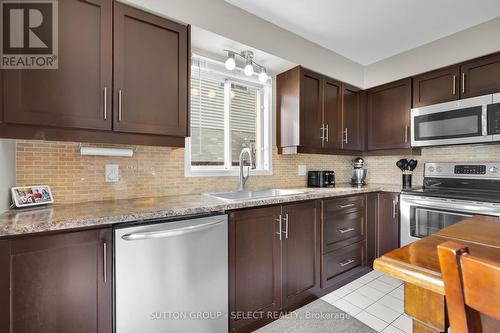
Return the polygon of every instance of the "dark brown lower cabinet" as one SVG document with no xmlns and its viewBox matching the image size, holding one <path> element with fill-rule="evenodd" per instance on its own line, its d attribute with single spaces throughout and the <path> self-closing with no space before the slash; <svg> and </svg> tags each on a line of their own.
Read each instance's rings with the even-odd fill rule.
<svg viewBox="0 0 500 333">
<path fill-rule="evenodd" d="M 278 220 L 281 213 L 281 207 L 277 206 L 243 210 L 229 213 L 229 294 L 230 326 L 231 331 L 250 331 L 253 326 L 260 321 L 265 320 L 267 312 L 279 311 L 281 307 L 281 242 L 278 235 L 280 232 Z"/>
<path fill-rule="evenodd" d="M 374 259 L 399 247 L 399 231 L 399 193 L 393 193 L 383 192 L 377 194 L 375 193 L 367 195 L 367 254 L 368 264 L 372 265 Z"/>
<path fill-rule="evenodd" d="M 320 286 L 320 276 L 319 241 L 320 233 L 318 219 L 318 202 L 310 201 L 281 206 L 275 206 L 234 211 L 229 214 L 229 291 L 230 329 L 234 332 L 249 332 L 273 320 L 273 313 L 290 308 L 304 301 L 309 297 L 314 297 Z"/>
<path fill-rule="evenodd" d="M 322 242 L 321 289 L 337 287 L 354 275 L 360 272 L 366 263 L 366 256 L 365 252 L 366 242 L 365 198 L 365 195 L 357 195 L 348 197 L 327 199 L 322 201 Z"/>
<path fill-rule="evenodd" d="M 283 227 L 285 232 L 282 238 L 283 296 L 283 307 L 293 306 L 318 292 L 320 288 L 320 230 L 318 220 L 318 202 L 314 201 L 291 204 L 282 207 L 282 216 L 285 220 Z"/>
<path fill-rule="evenodd" d="M 47 235 L 13 239 L 0 242 L 0 328 L 1 332 L 22 333 L 35 332 L 44 333 L 65 332 L 80 333 L 89 332 L 108 333 L 112 332 L 112 235 L 111 228 L 51 235 Z"/>
</svg>

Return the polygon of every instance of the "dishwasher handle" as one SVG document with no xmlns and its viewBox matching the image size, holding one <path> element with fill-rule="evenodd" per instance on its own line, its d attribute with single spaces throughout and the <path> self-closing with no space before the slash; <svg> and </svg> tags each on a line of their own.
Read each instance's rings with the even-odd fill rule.
<svg viewBox="0 0 500 333">
<path fill-rule="evenodd" d="M 169 230 L 150 232 L 125 234 L 121 237 L 123 240 L 132 241 L 138 240 L 157 239 L 178 236 L 184 235 L 190 233 L 196 232 L 211 228 L 217 225 L 226 222 L 223 220 L 219 220 L 215 221 L 209 222 L 202 224 Z"/>
</svg>

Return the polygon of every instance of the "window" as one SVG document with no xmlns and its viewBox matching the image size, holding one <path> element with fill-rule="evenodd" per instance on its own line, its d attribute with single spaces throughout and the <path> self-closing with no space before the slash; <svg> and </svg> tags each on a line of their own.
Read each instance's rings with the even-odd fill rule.
<svg viewBox="0 0 500 333">
<path fill-rule="evenodd" d="M 225 68 L 223 63 L 193 55 L 191 74 L 191 137 L 186 140 L 186 176 L 209 175 L 237 175 L 239 171 L 239 156 L 242 149 L 247 147 L 251 149 L 255 160 L 256 168 L 252 173 L 257 174 L 271 174 L 271 119 L 270 108 L 272 92 L 270 83 L 263 84 L 259 82 L 256 76 L 248 77 L 238 70 L 229 72 Z"/>
</svg>

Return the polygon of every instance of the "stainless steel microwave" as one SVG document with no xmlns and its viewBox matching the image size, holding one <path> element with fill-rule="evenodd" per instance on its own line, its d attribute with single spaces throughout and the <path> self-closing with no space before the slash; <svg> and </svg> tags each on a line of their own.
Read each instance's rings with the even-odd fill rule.
<svg viewBox="0 0 500 333">
<path fill-rule="evenodd" d="M 492 95 L 492 94 L 460 100 L 417 108 L 411 109 L 411 139 L 412 147 L 418 147 L 462 144 L 483 143 L 500 142 L 500 93 Z"/>
</svg>

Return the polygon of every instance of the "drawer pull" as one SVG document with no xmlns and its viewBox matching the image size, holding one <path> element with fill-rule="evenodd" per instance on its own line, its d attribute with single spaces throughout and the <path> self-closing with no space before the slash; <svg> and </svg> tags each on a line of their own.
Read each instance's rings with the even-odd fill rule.
<svg viewBox="0 0 500 333">
<path fill-rule="evenodd" d="M 340 208 L 346 208 L 353 207 L 356 205 L 354 204 L 347 204 L 345 205 L 339 205 Z"/>
<path fill-rule="evenodd" d="M 357 260 L 351 259 L 349 259 L 343 262 L 341 262 L 338 264 L 342 267 L 349 265 L 355 262 Z"/>
<path fill-rule="evenodd" d="M 354 231 L 356 229 L 354 228 L 344 228 L 342 229 L 338 229 L 341 234 L 342 234 Z"/>
</svg>

